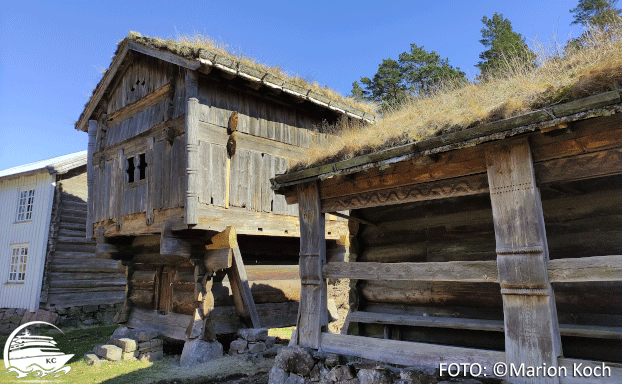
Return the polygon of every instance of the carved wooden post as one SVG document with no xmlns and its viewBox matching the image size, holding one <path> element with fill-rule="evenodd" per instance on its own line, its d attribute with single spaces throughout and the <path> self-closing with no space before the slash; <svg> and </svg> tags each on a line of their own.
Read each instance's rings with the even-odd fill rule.
<svg viewBox="0 0 622 384">
<path fill-rule="evenodd" d="M 147 167 L 146 177 L 147 181 L 147 188 L 146 211 L 145 213 L 146 217 L 146 224 L 149 225 L 153 224 L 154 220 L 154 201 L 156 194 L 156 190 L 160 187 L 155 180 L 156 170 L 153 169 L 154 163 L 154 137 L 148 137 L 147 140 L 147 148 L 145 156 L 146 157 Z"/>
<path fill-rule="evenodd" d="M 509 368 L 511 363 L 518 368 L 522 363 L 527 367 L 558 367 L 558 358 L 561 354 L 561 346 L 554 295 L 547 273 L 548 250 L 539 190 L 536 185 L 530 148 L 526 139 L 496 146 L 486 152 L 487 169 L 494 220 L 499 278 L 503 297 L 506 359 Z M 559 383 L 558 377 L 510 377 L 511 383 Z"/>
<path fill-rule="evenodd" d="M 128 176 L 127 173 L 127 162 L 125 158 L 123 149 L 119 149 L 117 155 L 117 176 L 115 180 L 116 182 L 116 191 L 117 197 L 116 201 L 117 205 L 115 208 L 116 218 L 116 229 L 119 231 L 122 227 L 122 209 L 124 193 L 123 192 L 126 181 Z"/>
<path fill-rule="evenodd" d="M 94 193 L 93 189 L 94 185 L 94 173 L 93 156 L 95 151 L 95 147 L 98 123 L 97 120 L 89 120 L 88 129 L 87 165 L 87 211 L 86 234 L 86 239 L 92 239 L 94 235 L 93 230 L 94 200 Z"/>
<path fill-rule="evenodd" d="M 326 261 L 325 222 L 325 216 L 321 211 L 321 206 L 318 185 L 314 183 L 309 183 L 298 187 L 298 192 L 300 227 L 300 255 L 299 264 L 301 284 L 301 293 L 296 337 L 298 345 L 318 349 L 320 345 L 321 330 L 327 326 L 327 287 L 322 275 L 322 268 Z"/>
<path fill-rule="evenodd" d="M 186 190 L 185 213 L 185 223 L 188 225 L 194 225 L 198 224 L 198 199 L 199 181 L 198 174 L 199 164 L 198 141 L 199 120 L 198 119 L 199 110 L 198 91 L 198 76 L 197 72 L 188 70 L 186 73 L 186 92 L 188 97 L 186 115 L 186 130 L 185 134 L 186 146 Z"/>
</svg>

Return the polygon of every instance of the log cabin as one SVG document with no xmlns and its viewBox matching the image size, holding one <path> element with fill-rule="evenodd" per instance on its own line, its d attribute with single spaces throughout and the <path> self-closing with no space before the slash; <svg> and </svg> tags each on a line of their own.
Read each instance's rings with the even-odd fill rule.
<svg viewBox="0 0 622 384">
<path fill-rule="evenodd" d="M 75 325 L 81 321 L 91 323 L 104 319 L 106 312 L 114 314 L 114 306 L 124 301 L 125 277 L 114 260 L 98 260 L 95 256 L 95 242 L 85 239 L 86 227 L 86 203 L 87 197 L 86 150 L 0 171 L 0 239 L 1 253 L 0 271 L 3 287 L 0 291 L 0 311 L 1 315 L 0 333 L 10 333 L 21 323 L 33 320 L 41 320 L 64 325 Z M 112 314 L 107 320 L 112 321 Z"/>
<path fill-rule="evenodd" d="M 116 54 L 76 124 L 76 129 L 89 133 L 88 172 L 89 194 L 87 236 L 96 238 L 98 253 L 122 262 L 126 267 L 127 282 L 126 301 L 116 321 L 135 328 L 151 328 L 170 338 L 185 340 L 200 338 L 211 341 L 218 335 L 233 333 L 245 326 L 279 327 L 295 325 L 300 288 L 297 263 L 300 231 L 297 206 L 287 204 L 284 197 L 271 191 L 269 180 L 303 155 L 312 143 L 323 143 L 331 138 L 322 128 L 341 120 L 373 121 L 375 115 L 342 98 L 332 96 L 323 88 L 305 83 L 212 47 L 147 37 L 131 32 L 119 45 Z M 336 258 L 343 257 L 348 222 L 336 216 L 327 219 L 325 235 Z"/>
<path fill-rule="evenodd" d="M 510 383 L 622 382 L 622 181 L 622 98 L 618 89 L 566 102 L 543 106 L 526 113 L 425 138 L 402 145 L 338 161 L 330 157 L 315 167 L 300 167 L 273 178 L 273 188 L 299 207 L 301 232 L 300 252 L 301 306 L 294 342 L 301 346 L 408 366 L 426 366 L 438 369 L 441 363 L 481 364 L 482 373 L 492 377 L 495 362 L 566 370 L 567 376 L 506 377 Z M 358 226 L 351 226 L 349 262 L 327 262 L 324 234 L 325 214 L 347 210 Z M 341 335 L 326 331 L 326 280 L 332 278 L 352 278 L 351 309 Z M 604 363 L 611 369 L 609 376 L 584 378 L 573 375 L 573 364 L 592 367 Z"/>
</svg>

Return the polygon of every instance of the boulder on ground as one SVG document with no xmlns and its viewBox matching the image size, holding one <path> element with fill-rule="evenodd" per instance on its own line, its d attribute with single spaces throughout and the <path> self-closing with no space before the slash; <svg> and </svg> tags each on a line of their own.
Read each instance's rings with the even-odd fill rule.
<svg viewBox="0 0 622 384">
<path fill-rule="evenodd" d="M 195 365 L 219 358 L 223 355 L 223 347 L 219 342 L 215 341 L 210 342 L 198 339 L 193 339 L 195 340 L 186 341 L 180 358 L 180 366 L 187 367 Z"/>
<path fill-rule="evenodd" d="M 106 359 L 112 361 L 121 361 L 122 357 L 123 350 L 119 347 L 114 345 L 107 344 L 105 345 L 97 346 L 94 348 L 94 352 L 98 357 Z"/>
<path fill-rule="evenodd" d="M 238 336 L 243 339 L 252 342 L 265 341 L 268 336 L 268 328 L 248 328 L 244 329 L 238 329 Z"/>
<path fill-rule="evenodd" d="M 291 347 L 284 348 L 280 351 L 275 360 L 275 366 L 286 371 L 294 373 L 303 376 L 309 376 L 310 373 L 315 364 L 314 359 L 308 351 L 298 346 L 289 346 Z"/>
</svg>

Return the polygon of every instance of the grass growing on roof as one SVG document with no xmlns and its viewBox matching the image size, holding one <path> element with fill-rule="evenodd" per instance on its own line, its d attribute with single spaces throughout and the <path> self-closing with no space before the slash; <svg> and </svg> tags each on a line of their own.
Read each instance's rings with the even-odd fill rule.
<svg viewBox="0 0 622 384">
<path fill-rule="evenodd" d="M 542 107 L 571 101 L 591 95 L 622 88 L 622 24 L 610 26 L 607 30 L 591 29 L 585 33 L 580 48 L 569 48 L 565 51 L 556 50 L 550 51 L 540 46 L 537 53 L 539 66 L 528 67 L 511 59 L 507 61 L 506 74 L 476 82 L 471 82 L 463 86 L 447 85 L 430 97 L 413 98 L 397 109 L 386 114 L 373 125 L 348 125 L 334 128 L 338 139 L 324 145 L 312 147 L 307 156 L 292 167 L 291 171 L 347 159 L 404 144 L 415 142 L 434 136 L 461 130 L 493 121 L 520 115 Z"/>
<path fill-rule="evenodd" d="M 298 75 L 292 75 L 287 73 L 281 68 L 277 66 L 269 66 L 259 63 L 255 59 L 247 57 L 238 52 L 231 51 L 226 44 L 217 42 L 209 37 L 198 33 L 191 35 L 183 35 L 172 38 L 154 38 L 143 36 L 140 33 L 132 31 L 127 38 L 141 44 L 153 47 L 159 49 L 164 49 L 171 52 L 185 57 L 194 59 L 200 56 L 200 50 L 205 50 L 238 62 L 253 69 L 268 73 L 304 88 L 312 90 L 330 99 L 339 101 L 351 107 L 359 109 L 365 112 L 375 113 L 375 105 L 368 103 L 358 101 L 352 98 L 346 98 L 333 90 L 325 86 L 321 86 L 318 82 L 312 82 Z"/>
</svg>

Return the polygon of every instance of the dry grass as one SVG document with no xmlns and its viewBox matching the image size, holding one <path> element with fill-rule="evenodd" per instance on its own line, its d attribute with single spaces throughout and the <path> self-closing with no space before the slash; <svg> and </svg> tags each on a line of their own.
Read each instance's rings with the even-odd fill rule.
<svg viewBox="0 0 622 384">
<path fill-rule="evenodd" d="M 339 101 L 351 107 L 356 108 L 365 112 L 375 113 L 376 105 L 369 103 L 364 103 L 351 98 L 346 98 L 335 91 L 314 81 L 312 82 L 298 75 L 291 75 L 278 66 L 269 66 L 262 64 L 251 58 L 245 56 L 240 52 L 236 52 L 232 50 L 225 44 L 216 41 L 207 36 L 196 33 L 195 35 L 182 35 L 172 38 L 161 39 L 142 36 L 140 33 L 132 31 L 127 38 L 144 45 L 150 46 L 160 49 L 164 49 L 173 53 L 189 58 L 198 58 L 200 54 L 200 50 L 205 50 L 238 62 L 249 67 L 260 71 L 269 73 L 275 76 L 307 89 L 311 89 L 321 95 L 333 100 Z"/>
<path fill-rule="evenodd" d="M 608 91 L 622 88 L 622 25 L 616 25 L 605 31 L 592 30 L 587 33 L 582 48 L 563 51 L 546 49 L 542 45 L 538 50 L 538 67 L 526 69 L 524 65 L 508 60 L 508 73 L 500 77 L 470 83 L 462 87 L 448 86 L 431 97 L 414 99 L 399 109 L 388 113 L 374 125 L 335 127 L 339 139 L 328 145 L 312 148 L 308 156 L 293 167 L 290 171 L 345 159 L 399 145 L 419 141 L 433 136 L 461 130 L 492 121 L 519 115 L 544 106 L 557 104 Z"/>
</svg>

